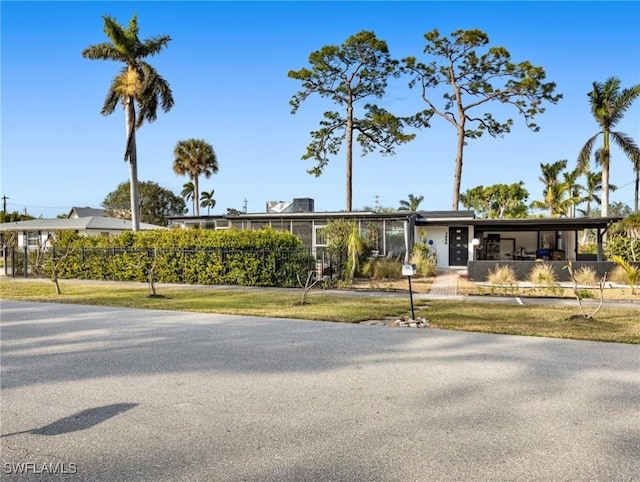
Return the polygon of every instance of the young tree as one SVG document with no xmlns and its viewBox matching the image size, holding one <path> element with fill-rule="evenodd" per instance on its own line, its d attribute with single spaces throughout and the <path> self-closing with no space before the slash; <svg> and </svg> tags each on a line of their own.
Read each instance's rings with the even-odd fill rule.
<svg viewBox="0 0 640 482">
<path fill-rule="evenodd" d="M 208 179 L 214 174 L 218 172 L 219 168 L 216 154 L 212 146 L 204 140 L 191 138 L 177 143 L 174 149 L 174 158 L 173 169 L 176 174 L 181 175 L 188 175 L 193 184 L 194 215 L 199 217 L 199 208 L 198 201 L 200 197 L 199 188 L 199 177 L 203 175 Z"/>
<path fill-rule="evenodd" d="M 37 247 L 34 265 L 34 269 L 38 274 L 49 277 L 54 284 L 57 296 L 62 294 L 59 280 L 60 273 L 67 267 L 71 257 L 77 252 L 78 248 L 74 243 L 77 235 L 74 231 L 58 231 L 55 236 L 50 236 L 45 242 L 39 241 Z"/>
<path fill-rule="evenodd" d="M 399 206 L 398 210 L 417 211 L 418 207 L 424 199 L 424 196 L 415 196 L 412 194 L 408 194 L 408 200 L 400 200 L 399 202 L 400 206 Z"/>
<path fill-rule="evenodd" d="M 358 226 L 354 222 L 349 232 L 347 240 L 347 251 L 349 259 L 349 276 L 352 283 L 355 279 L 355 277 L 360 265 L 360 259 L 365 251 L 365 242 L 361 234 Z"/>
<path fill-rule="evenodd" d="M 488 47 L 489 35 L 479 30 L 458 30 L 452 33 L 451 38 L 441 37 L 439 31 L 435 29 L 425 34 L 426 44 L 424 53 L 437 59 L 429 63 L 420 62 L 414 57 L 405 58 L 402 71 L 411 76 L 410 87 L 419 86 L 423 101 L 427 104 L 427 108 L 413 117 L 412 124 L 417 127 L 426 127 L 433 115 L 441 116 L 457 130 L 457 150 L 455 162 L 452 209 L 458 210 L 463 162 L 464 148 L 468 140 L 481 137 L 485 132 L 496 138 L 510 132 L 513 120 L 498 121 L 489 111 L 479 116 L 473 113 L 486 104 L 496 102 L 511 106 L 524 120 L 527 127 L 536 132 L 540 129 L 533 121 L 536 115 L 544 112 L 543 100 L 556 105 L 563 95 L 553 93 L 557 84 L 545 81 L 546 74 L 543 68 L 532 65 L 529 61 L 513 63 L 509 52 L 503 47 Z M 441 90 L 444 101 L 439 107 L 434 99 Z"/>
<path fill-rule="evenodd" d="M 316 167 L 307 171 L 317 177 L 321 175 L 329 160 L 329 155 L 337 155 L 344 140 L 346 155 L 346 212 L 352 212 L 352 168 L 354 133 L 358 133 L 355 141 L 362 147 L 362 156 L 377 150 L 384 155 L 393 154 L 395 146 L 413 139 L 415 135 L 404 134 L 402 120 L 376 105 L 364 104 L 362 117 L 355 112 L 363 100 L 370 98 L 380 98 L 384 95 L 388 79 L 397 74 L 397 61 L 391 60 L 386 42 L 377 38 L 373 32 L 362 31 L 350 37 L 340 46 L 327 45 L 309 55 L 310 68 L 303 68 L 297 71 L 289 71 L 288 77 L 302 82 L 302 90 L 293 96 L 290 103 L 294 115 L 303 101 L 313 94 L 330 99 L 342 109 L 342 113 L 335 111 L 325 112 L 324 119 L 320 121 L 320 129 L 311 132 L 312 140 L 301 159 L 313 159 L 317 161 Z"/>
<path fill-rule="evenodd" d="M 524 187 L 523 181 L 509 185 L 503 184 L 496 184 L 488 187 L 480 186 L 470 189 L 460 195 L 460 201 L 465 208 L 474 210 L 477 215 L 482 218 L 523 218 L 527 216 L 528 212 L 528 207 L 526 203 L 530 194 Z"/>
<path fill-rule="evenodd" d="M 216 201 L 213 196 L 214 196 L 214 188 L 209 192 L 205 191 L 201 193 L 200 200 L 200 207 L 207 207 L 207 215 L 211 214 L 210 213 L 210 209 L 216 206 Z"/>
<path fill-rule="evenodd" d="M 164 226 L 168 224 L 167 217 L 172 216 L 178 216 L 186 214 L 187 210 L 184 199 L 175 195 L 171 191 L 161 187 L 156 183 L 148 181 L 139 183 L 138 187 L 140 194 L 140 210 L 142 222 Z M 131 213 L 128 201 L 130 197 L 130 185 L 126 181 L 117 186 L 117 188 L 106 196 L 101 206 L 107 210 L 110 216 L 126 219 L 131 219 Z"/>
<path fill-rule="evenodd" d="M 130 208 L 133 232 L 139 230 L 139 199 L 137 171 L 136 131 L 145 121 L 152 122 L 156 120 L 158 104 L 166 113 L 174 106 L 174 100 L 169 85 L 144 58 L 158 54 L 172 40 L 168 35 L 157 36 L 141 41 L 138 37 L 137 15 L 134 14 L 125 30 L 113 17 L 103 15 L 104 25 L 104 32 L 110 41 L 87 47 L 82 53 L 83 57 L 94 60 L 108 60 L 120 62 L 125 64 L 118 75 L 113 79 L 101 111 L 101 115 L 109 115 L 113 113 L 119 101 L 122 103 L 125 113 L 127 140 L 123 159 L 129 163 L 130 187 Z"/>
<path fill-rule="evenodd" d="M 602 133 L 603 145 L 597 158 L 602 168 L 602 216 L 608 217 L 610 164 L 611 156 L 611 139 L 631 161 L 636 171 L 640 166 L 640 149 L 632 138 L 627 134 L 613 130 L 638 96 L 640 96 L 640 84 L 620 90 L 620 80 L 616 77 L 610 77 L 604 83 L 594 82 L 592 91 L 588 94 L 593 116 L 600 127 L 600 131 L 589 139 L 582 148 L 578 156 L 578 170 L 585 173 L 589 168 L 591 153 L 596 140 Z"/>
</svg>

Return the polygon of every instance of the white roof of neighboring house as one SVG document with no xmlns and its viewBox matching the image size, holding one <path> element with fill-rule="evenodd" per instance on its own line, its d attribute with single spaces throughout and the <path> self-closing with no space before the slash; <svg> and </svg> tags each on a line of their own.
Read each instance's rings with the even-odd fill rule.
<svg viewBox="0 0 640 482">
<path fill-rule="evenodd" d="M 131 221 L 122 219 L 100 216 L 87 216 L 89 217 L 73 218 L 37 219 L 24 221 L 0 223 L 0 232 L 19 231 L 49 231 L 72 230 L 84 231 L 89 230 L 116 230 L 125 231 L 133 229 Z M 140 230 L 167 229 L 166 227 L 144 223 L 140 223 Z"/>
</svg>

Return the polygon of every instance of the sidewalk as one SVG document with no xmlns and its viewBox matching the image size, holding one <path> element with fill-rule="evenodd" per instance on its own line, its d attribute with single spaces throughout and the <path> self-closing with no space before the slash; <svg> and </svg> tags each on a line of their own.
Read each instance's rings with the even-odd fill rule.
<svg viewBox="0 0 640 482">
<path fill-rule="evenodd" d="M 457 270 L 443 270 L 438 272 L 429 294 L 431 295 L 444 296 L 457 296 L 457 282 L 460 272 Z"/>
</svg>

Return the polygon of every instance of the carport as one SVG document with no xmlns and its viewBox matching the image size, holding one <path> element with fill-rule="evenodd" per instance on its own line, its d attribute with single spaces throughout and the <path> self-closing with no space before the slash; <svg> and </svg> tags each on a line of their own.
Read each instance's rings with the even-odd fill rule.
<svg viewBox="0 0 640 482">
<path fill-rule="evenodd" d="M 473 251 L 468 264 L 468 271 L 471 278 L 477 280 L 485 279 L 489 271 L 500 265 L 510 264 L 518 275 L 522 276 L 531 269 L 536 261 L 542 260 L 555 266 L 557 274 L 568 279 L 568 273 L 562 269 L 570 260 L 576 267 L 586 265 L 592 267 L 599 276 L 612 269 L 613 263 L 604 260 L 603 244 L 606 233 L 611 226 L 622 219 L 621 217 L 585 217 L 583 218 L 538 218 L 516 219 L 475 219 L 469 222 L 473 228 Z M 593 230 L 596 235 L 597 252 L 593 254 L 582 254 L 578 252 L 578 233 L 584 230 Z"/>
</svg>

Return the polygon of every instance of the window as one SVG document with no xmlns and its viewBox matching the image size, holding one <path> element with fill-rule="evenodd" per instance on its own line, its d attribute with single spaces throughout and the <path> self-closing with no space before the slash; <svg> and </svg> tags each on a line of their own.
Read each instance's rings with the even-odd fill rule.
<svg viewBox="0 0 640 482">
<path fill-rule="evenodd" d="M 306 246 L 311 247 L 312 245 L 312 225 L 311 221 L 299 221 L 295 220 L 297 221 L 292 221 L 292 234 L 298 236 Z"/>
<path fill-rule="evenodd" d="M 387 254 L 394 258 L 404 254 L 405 250 L 404 227 L 404 221 L 387 221 L 385 224 L 385 245 Z"/>
<path fill-rule="evenodd" d="M 268 226 L 269 225 L 268 222 L 262 221 L 252 221 L 251 220 L 250 225 L 251 230 L 259 230 L 264 228 Z"/>
<path fill-rule="evenodd" d="M 33 231 L 29 231 L 31 232 L 27 232 L 27 246 L 31 248 L 37 248 L 39 245 L 39 232 Z"/>
</svg>

